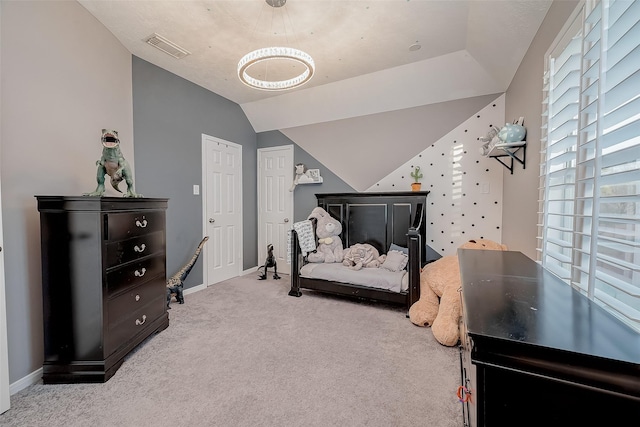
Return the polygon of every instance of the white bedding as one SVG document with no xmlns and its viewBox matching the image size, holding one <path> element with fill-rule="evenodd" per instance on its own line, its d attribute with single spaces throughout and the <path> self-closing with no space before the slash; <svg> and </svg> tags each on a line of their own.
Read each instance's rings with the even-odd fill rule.
<svg viewBox="0 0 640 427">
<path fill-rule="evenodd" d="M 406 270 L 398 272 L 394 272 L 381 268 L 363 268 L 359 270 L 353 270 L 339 263 L 308 263 L 301 268 L 300 273 L 300 277 L 319 279 L 358 285 L 362 286 L 388 290 L 394 292 L 402 292 L 408 290 L 408 274 Z"/>
</svg>

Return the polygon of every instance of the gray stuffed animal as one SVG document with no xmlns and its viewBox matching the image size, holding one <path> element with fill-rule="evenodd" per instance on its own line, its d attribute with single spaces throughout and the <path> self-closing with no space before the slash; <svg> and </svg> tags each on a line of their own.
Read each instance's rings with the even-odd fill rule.
<svg viewBox="0 0 640 427">
<path fill-rule="evenodd" d="M 378 268 L 386 259 L 386 255 L 381 256 L 375 247 L 366 243 L 362 244 L 360 243 L 356 243 L 344 251 L 344 258 L 342 264 L 354 270 L 359 270 L 363 268 Z"/>
<path fill-rule="evenodd" d="M 317 219 L 316 233 L 318 240 L 317 252 L 309 254 L 307 258 L 309 262 L 316 263 L 326 262 L 327 263 L 342 262 L 344 257 L 344 250 L 341 238 L 339 236 L 342 231 L 341 223 L 332 217 L 323 208 L 315 207 L 307 219 Z"/>
</svg>

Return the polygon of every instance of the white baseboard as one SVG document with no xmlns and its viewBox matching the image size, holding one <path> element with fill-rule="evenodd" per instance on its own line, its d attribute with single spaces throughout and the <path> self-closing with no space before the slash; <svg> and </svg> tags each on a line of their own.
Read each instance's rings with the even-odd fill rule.
<svg viewBox="0 0 640 427">
<path fill-rule="evenodd" d="M 39 368 L 39 369 L 18 380 L 10 385 L 10 396 L 22 390 L 31 385 L 39 383 L 42 380 L 43 368 Z M 184 290 L 185 295 L 193 293 L 201 290 L 206 289 L 206 285 L 202 284 L 197 286 L 189 288 Z"/>
<path fill-rule="evenodd" d="M 256 273 L 258 268 L 258 266 L 242 271 L 241 276 L 250 275 L 248 274 Z"/>
<path fill-rule="evenodd" d="M 202 284 L 184 290 L 182 294 L 186 295 L 199 291 L 206 289 L 207 286 L 203 284 Z"/>
<path fill-rule="evenodd" d="M 10 391 L 10 396 L 26 388 L 31 385 L 39 383 L 42 379 L 43 370 L 44 369 L 40 368 L 33 372 L 11 384 L 9 389 Z"/>
<path fill-rule="evenodd" d="M 39 367 L 39 369 L 18 380 L 10 385 L 10 396 L 22 390 L 31 385 L 39 383 L 42 379 L 43 369 Z M 198 285 L 184 290 L 184 295 L 191 294 L 203 290 L 207 288 L 207 286 L 203 284 Z M 242 271 L 241 276 L 243 276 L 256 273 L 258 266 Z"/>
</svg>

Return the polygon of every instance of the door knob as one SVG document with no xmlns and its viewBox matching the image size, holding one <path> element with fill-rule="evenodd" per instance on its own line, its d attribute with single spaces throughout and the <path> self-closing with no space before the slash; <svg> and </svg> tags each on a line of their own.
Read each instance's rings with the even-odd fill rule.
<svg viewBox="0 0 640 427">
<path fill-rule="evenodd" d="M 288 217 L 287 219 L 286 217 L 284 220 L 285 223 L 288 223 L 289 221 Z"/>
<path fill-rule="evenodd" d="M 215 219 L 211 218 L 209 218 L 208 222 L 210 223 L 214 223 L 215 221 Z"/>
</svg>

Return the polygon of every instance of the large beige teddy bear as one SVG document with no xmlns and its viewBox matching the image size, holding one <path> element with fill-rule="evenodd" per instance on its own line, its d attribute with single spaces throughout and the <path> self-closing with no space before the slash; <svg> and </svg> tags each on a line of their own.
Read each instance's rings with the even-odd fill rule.
<svg viewBox="0 0 640 427">
<path fill-rule="evenodd" d="M 315 253 L 310 253 L 307 258 L 310 263 L 332 263 L 336 262 L 341 263 L 344 257 L 344 250 L 340 235 L 342 231 L 341 223 L 332 217 L 322 207 L 315 207 L 307 219 L 317 219 L 316 234 L 318 238 L 318 245 Z"/>
<path fill-rule="evenodd" d="M 421 294 L 419 300 L 410 307 L 409 314 L 411 322 L 419 326 L 431 326 L 433 334 L 438 342 L 446 346 L 455 346 L 459 340 L 459 319 L 461 315 L 461 297 L 460 293 L 461 283 L 458 259 L 458 255 L 450 255 L 441 258 L 425 266 L 422 271 L 420 277 Z M 459 248 L 470 249 L 501 250 L 507 250 L 506 246 L 490 240 L 481 240 L 475 239 L 465 243 Z"/>
</svg>

